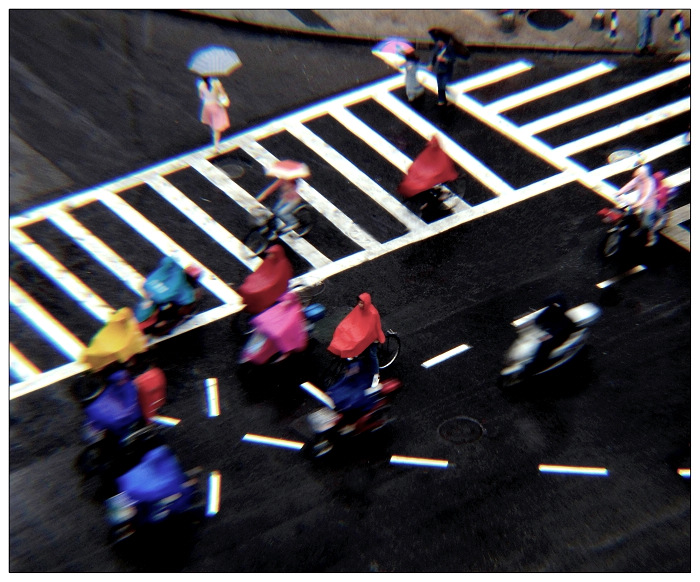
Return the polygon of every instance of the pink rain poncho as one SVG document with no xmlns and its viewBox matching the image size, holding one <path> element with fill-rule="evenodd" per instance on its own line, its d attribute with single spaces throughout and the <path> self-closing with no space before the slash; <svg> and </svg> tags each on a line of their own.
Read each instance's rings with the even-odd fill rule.
<svg viewBox="0 0 700 582">
<path fill-rule="evenodd" d="M 306 348 L 308 337 L 306 329 L 306 323 L 299 298 L 294 293 L 288 292 L 283 295 L 278 303 L 251 319 L 251 323 L 256 330 L 270 339 L 276 345 L 278 352 L 287 353 L 294 351 L 301 351 Z"/>
</svg>

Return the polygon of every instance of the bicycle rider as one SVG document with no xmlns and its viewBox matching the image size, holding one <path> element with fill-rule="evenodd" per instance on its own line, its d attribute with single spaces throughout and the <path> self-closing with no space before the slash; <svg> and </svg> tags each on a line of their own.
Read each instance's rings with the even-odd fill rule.
<svg viewBox="0 0 700 582">
<path fill-rule="evenodd" d="M 262 202 L 270 195 L 277 190 L 281 191 L 272 209 L 273 213 L 287 226 L 279 225 L 281 234 L 289 233 L 300 225 L 294 213 L 299 206 L 303 201 L 298 192 L 298 179 L 287 179 L 279 178 L 256 197 L 258 201 Z"/>
<path fill-rule="evenodd" d="M 372 387 L 376 387 L 379 382 L 379 365 L 377 351 L 378 343 L 384 343 L 386 339 L 382 327 L 379 313 L 372 303 L 370 294 L 365 292 L 360 294 L 357 299 L 357 303 L 353 310 L 340 322 L 335 331 L 331 342 L 328 348 L 330 352 L 343 358 L 352 359 L 360 356 L 367 359 L 373 376 Z"/>
</svg>

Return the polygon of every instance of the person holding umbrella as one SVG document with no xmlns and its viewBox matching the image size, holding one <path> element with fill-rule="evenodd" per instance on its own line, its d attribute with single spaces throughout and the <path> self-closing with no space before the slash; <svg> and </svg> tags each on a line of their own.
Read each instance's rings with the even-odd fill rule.
<svg viewBox="0 0 700 582">
<path fill-rule="evenodd" d="M 231 102 L 218 77 L 228 75 L 241 66 L 241 62 L 236 53 L 228 47 L 216 46 L 207 46 L 195 52 L 191 57 L 188 64 L 188 69 L 200 76 L 197 82 L 197 87 L 202 106 L 200 120 L 211 128 L 214 147 L 219 151 L 219 142 L 222 132 L 230 127 L 230 121 L 226 110 Z"/>
<path fill-rule="evenodd" d="M 431 29 L 430 32 L 435 41 L 435 45 L 433 49 L 431 61 L 428 70 L 435 71 L 438 89 L 438 106 L 442 106 L 447 103 L 446 96 L 446 86 L 451 80 L 453 72 L 456 55 L 452 35 L 444 33 L 439 29 Z"/>
<path fill-rule="evenodd" d="M 261 202 L 279 189 L 280 193 L 272 209 L 275 215 L 287 225 L 279 232 L 284 233 L 290 232 L 298 226 L 298 222 L 294 212 L 303 201 L 297 190 L 299 179 L 310 176 L 310 172 L 306 164 L 290 160 L 276 161 L 265 174 L 278 178 L 272 183 L 255 198 Z"/>
</svg>

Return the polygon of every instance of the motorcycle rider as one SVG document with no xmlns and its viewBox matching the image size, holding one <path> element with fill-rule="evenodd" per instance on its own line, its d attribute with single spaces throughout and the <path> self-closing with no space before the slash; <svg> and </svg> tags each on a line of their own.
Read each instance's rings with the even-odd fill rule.
<svg viewBox="0 0 700 582">
<path fill-rule="evenodd" d="M 379 382 L 379 366 L 377 352 L 378 342 L 383 344 L 386 340 L 382 327 L 379 313 L 372 303 L 370 294 L 365 292 L 358 295 L 356 307 L 340 322 L 335 331 L 331 342 L 328 348 L 330 352 L 344 358 L 355 358 L 359 356 L 367 359 L 370 365 L 370 370 L 373 375 L 372 387 L 376 387 Z"/>
<path fill-rule="evenodd" d="M 556 294 L 546 300 L 546 306 L 543 312 L 536 317 L 534 324 L 546 333 L 540 341 L 540 345 L 534 359 L 534 366 L 536 368 L 545 363 L 551 352 L 566 341 L 576 328 L 575 324 L 566 314 L 566 300 L 562 294 Z"/>
<path fill-rule="evenodd" d="M 648 240 L 645 246 L 651 246 L 655 243 L 656 239 L 654 228 L 656 221 L 657 202 L 656 197 L 657 187 L 657 183 L 651 172 L 651 168 L 648 164 L 644 164 L 637 167 L 633 174 L 633 178 L 619 190 L 615 195 L 616 199 L 626 194 L 625 202 L 629 205 L 633 212 L 637 213 L 640 217 L 641 227 L 647 231 Z"/>
</svg>

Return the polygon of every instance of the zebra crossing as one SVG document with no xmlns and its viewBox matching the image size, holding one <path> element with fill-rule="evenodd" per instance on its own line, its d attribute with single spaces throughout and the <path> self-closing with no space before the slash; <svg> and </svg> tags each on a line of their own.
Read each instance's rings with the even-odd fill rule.
<svg viewBox="0 0 700 582">
<path fill-rule="evenodd" d="M 467 92 L 531 71 L 534 65 L 522 59 L 457 81 L 449 87 L 449 98 L 458 109 L 508 138 L 512 143 L 554 167 L 556 174 L 516 189 L 465 148 L 393 93 L 404 86 L 404 75 L 400 73 L 266 122 L 222 141 L 220 153 L 210 147 L 191 152 L 89 190 L 57 200 L 10 218 L 10 247 L 42 273 L 73 304 L 101 323 L 120 305 L 110 305 L 89 284 L 70 271 L 60 260 L 26 233 L 28 228 L 45 220 L 51 223 L 115 278 L 110 284 L 125 286 L 137 300 L 144 276 L 74 215 L 77 209 L 100 204 L 115 222 L 121 222 L 161 254 L 172 256 L 182 267 L 195 262 L 203 268 L 202 284 L 220 304 L 199 314 L 175 330 L 168 338 L 233 314 L 242 308 L 240 298 L 222 276 L 183 247 L 124 199 L 123 193 L 142 186 L 172 208 L 249 272 L 260 264 L 260 259 L 251 256 L 236 235 L 167 178 L 189 168 L 223 194 L 237 208 L 250 215 L 263 206 L 250 193 L 216 164 L 216 158 L 239 150 L 257 162 L 259 174 L 278 158 L 261 143 L 272 135 L 287 134 L 309 149 L 397 222 L 405 232 L 381 242 L 329 199 L 328 194 L 303 181 L 298 193 L 344 237 L 359 249 L 333 261 L 310 241 L 290 233 L 282 237 L 290 249 L 309 264 L 309 270 L 293 281 L 302 285 L 328 277 L 503 208 L 575 181 L 610 201 L 617 189 L 605 180 L 631 169 L 636 160 L 628 158 L 589 169 L 574 160 L 573 155 L 689 111 L 691 98 L 685 98 L 559 146 L 550 146 L 538 134 L 690 76 L 690 64 L 684 63 L 636 83 L 519 126 L 504 114 L 519 106 L 612 72 L 616 67 L 604 61 L 486 104 L 480 103 Z M 402 173 L 406 173 L 413 160 L 350 110 L 352 106 L 370 100 L 384 108 L 397 123 L 406 125 L 427 141 L 437 134 L 442 147 L 455 163 L 493 195 L 489 200 L 473 205 L 459 198 L 449 215 L 429 224 L 307 126 L 307 122 L 328 115 Z M 10 338 L 11 399 L 79 373 L 84 367 L 75 360 L 84 346 L 77 330 L 70 330 L 15 281 L 10 279 L 10 308 L 69 363 L 42 371 L 32 360 L 32 354 L 23 354 Z M 689 251 L 689 231 L 682 225 L 689 220 L 689 204 L 674 211 L 663 234 Z M 649 162 L 690 146 L 686 135 L 679 135 L 639 152 Z M 690 183 L 689 167 L 668 177 L 668 184 L 677 186 Z M 419 71 L 419 80 L 430 92 L 437 93 L 435 77 L 426 71 Z M 154 343 L 167 338 L 149 340 Z"/>
</svg>

